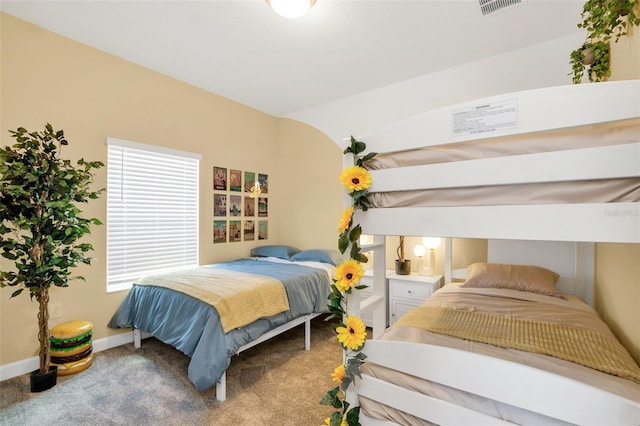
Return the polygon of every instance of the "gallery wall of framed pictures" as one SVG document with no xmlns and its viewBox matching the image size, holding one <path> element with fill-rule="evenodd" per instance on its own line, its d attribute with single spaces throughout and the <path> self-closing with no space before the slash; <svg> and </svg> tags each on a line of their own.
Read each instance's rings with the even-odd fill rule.
<svg viewBox="0 0 640 426">
<path fill-rule="evenodd" d="M 214 166 L 213 173 L 213 244 L 221 243 L 262 240 L 268 239 L 268 196 L 269 188 L 268 175 L 266 174 Z"/>
</svg>

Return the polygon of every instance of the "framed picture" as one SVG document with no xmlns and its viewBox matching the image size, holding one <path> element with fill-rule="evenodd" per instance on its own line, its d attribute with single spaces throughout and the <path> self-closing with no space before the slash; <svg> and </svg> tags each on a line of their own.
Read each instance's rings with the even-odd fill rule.
<svg viewBox="0 0 640 426">
<path fill-rule="evenodd" d="M 242 171 L 238 170 L 231 169 L 229 173 L 229 189 L 232 191 L 241 192 L 242 190 Z"/>
<path fill-rule="evenodd" d="M 241 221 L 239 220 L 231 220 L 233 221 L 229 221 L 229 242 L 236 242 L 241 241 L 242 237 Z"/>
<path fill-rule="evenodd" d="M 227 168 L 217 167 L 214 166 L 213 188 L 215 190 L 227 190 Z"/>
<path fill-rule="evenodd" d="M 268 239 L 268 221 L 266 220 L 261 220 L 259 221 L 258 222 L 258 240 L 264 240 Z"/>
<path fill-rule="evenodd" d="M 245 220 L 244 223 L 244 241 L 253 241 L 255 238 L 255 222 L 252 220 Z"/>
<path fill-rule="evenodd" d="M 249 172 L 245 171 L 244 174 L 244 192 L 251 192 L 251 188 L 254 186 L 255 182 L 255 173 L 253 172 Z"/>
<path fill-rule="evenodd" d="M 266 174 L 258 174 L 258 181 L 260 185 L 261 191 L 264 194 L 268 194 L 268 175 Z"/>
<path fill-rule="evenodd" d="M 241 201 L 242 203 L 242 197 L 239 195 L 230 195 L 229 200 L 229 215 L 232 216 L 241 216 L 242 212 L 241 213 L 242 206 Z"/>
<path fill-rule="evenodd" d="M 227 195 L 225 194 L 214 194 L 214 216 L 227 216 Z"/>
<path fill-rule="evenodd" d="M 215 220 L 213 223 L 213 243 L 226 243 L 227 239 L 227 220 Z"/>
<path fill-rule="evenodd" d="M 244 216 L 255 216 L 255 198 L 252 198 L 248 196 L 244 197 Z"/>
<path fill-rule="evenodd" d="M 261 217 L 267 217 L 268 215 L 268 198 L 264 197 L 258 197 L 258 216 Z"/>
</svg>

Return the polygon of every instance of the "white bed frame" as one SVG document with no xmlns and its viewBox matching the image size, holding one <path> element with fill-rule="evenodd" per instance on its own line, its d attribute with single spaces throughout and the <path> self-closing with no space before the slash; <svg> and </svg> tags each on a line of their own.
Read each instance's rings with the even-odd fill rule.
<svg viewBox="0 0 640 426">
<path fill-rule="evenodd" d="M 640 202 L 453 207 L 379 208 L 356 212 L 354 223 L 361 224 L 364 234 L 374 234 L 374 242 L 362 251 L 374 251 L 374 259 L 385 259 L 385 235 L 431 236 L 536 241 L 541 251 L 519 243 L 490 244 L 488 261 L 547 264 L 549 258 L 560 263 L 548 265 L 563 276 L 559 287 L 592 303 L 593 265 L 593 242 L 640 243 Z M 385 262 L 374 262 L 372 296 L 362 302 L 353 297 L 348 308 L 351 315 L 370 310 L 373 320 L 373 339 L 366 342 L 365 351 L 369 361 L 538 413 L 578 424 L 640 424 L 640 404 L 587 385 L 530 367 L 477 354 L 427 345 L 377 340 L 384 330 L 386 317 Z M 498 96 L 441 109 L 416 116 L 374 132 L 354 136 L 367 144 L 367 152 L 387 152 L 487 138 L 531 133 L 640 118 L 640 80 L 626 81 L 553 87 Z M 372 171 L 372 192 L 531 182 L 543 182 L 640 176 L 640 138 L 638 142 L 621 146 L 566 150 L 496 159 L 486 159 Z M 438 424 L 506 424 L 504 421 L 400 388 L 366 375 L 357 384 L 357 393 Z M 500 111 L 494 128 L 486 116 L 480 133 L 465 132 L 454 120 L 454 114 L 488 105 Z M 450 281 L 455 272 L 451 270 L 451 245 L 448 239 L 446 280 Z M 361 415 L 362 425 L 391 424 Z M 548 252 L 549 247 L 559 247 L 562 257 Z M 564 263 L 565 254 L 572 254 L 574 263 Z M 345 155 L 345 167 L 354 163 Z M 356 395 L 350 395 L 351 401 L 357 403 Z"/>
<path fill-rule="evenodd" d="M 246 350 L 270 339 L 304 323 L 305 331 L 305 350 L 309 351 L 311 347 L 311 333 L 310 324 L 311 320 L 322 314 L 319 313 L 312 313 L 294 319 L 280 326 L 265 333 L 255 340 L 240 347 L 235 354 L 235 356 Z M 216 399 L 222 402 L 226 400 L 226 370 L 216 384 Z M 134 348 L 140 348 L 142 343 L 142 339 L 153 337 L 152 334 L 137 329 L 133 329 Z"/>
</svg>

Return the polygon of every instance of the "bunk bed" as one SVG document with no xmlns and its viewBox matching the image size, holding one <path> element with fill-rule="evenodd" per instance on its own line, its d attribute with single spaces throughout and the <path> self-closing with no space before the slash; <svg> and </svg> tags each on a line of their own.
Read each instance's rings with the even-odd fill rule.
<svg viewBox="0 0 640 426">
<path fill-rule="evenodd" d="M 557 289 L 563 293 L 559 299 L 575 301 L 577 309 L 597 316 L 592 308 L 594 242 L 640 243 L 640 80 L 591 84 L 553 87 L 496 96 L 431 111 L 368 133 L 353 135 L 367 144 L 367 152 L 379 153 L 369 166 L 373 183 L 370 189 L 372 206 L 367 212 L 356 211 L 353 222 L 361 224 L 363 234 L 374 234 L 373 243 L 362 249 L 373 252 L 374 259 L 384 259 L 386 235 L 440 236 L 447 239 L 445 287 L 424 304 L 438 304 L 451 295 L 450 288 L 465 286 L 453 283 L 455 277 L 465 282 L 465 274 L 452 269 L 451 238 L 480 238 L 489 240 L 489 265 L 530 265 L 558 272 Z M 640 383 L 581 367 L 591 380 L 567 370 L 568 363 L 560 367 L 546 367 L 548 359 L 525 362 L 513 355 L 496 354 L 491 344 L 473 353 L 459 338 L 425 336 L 435 334 L 396 326 L 386 331 L 385 262 L 373 262 L 373 287 L 366 301 L 353 297 L 348 306 L 349 313 L 371 312 L 374 339 L 367 341 L 364 351 L 368 358 L 352 399 L 361 404 L 362 425 L 417 424 L 549 424 L 640 424 Z M 479 403 L 462 402 L 467 396 L 478 399 Z M 513 409 L 526 417 L 504 414 Z M 408 383 L 408 377 L 418 378 L 420 383 Z M 555 298 L 542 295 L 543 302 Z M 345 167 L 353 161 L 345 157 Z"/>
<path fill-rule="evenodd" d="M 204 391 L 216 385 L 216 400 L 226 401 L 226 372 L 232 356 L 299 325 L 305 324 L 305 349 L 310 351 L 310 321 L 326 310 L 326 302 L 338 253 L 330 250 L 293 250 L 288 246 L 270 245 L 251 250 L 254 257 L 146 276 L 137 280 L 108 324 L 112 328 L 132 328 L 134 345 L 138 349 L 143 338 L 154 337 L 173 346 L 190 357 L 188 376 L 198 391 Z"/>
</svg>

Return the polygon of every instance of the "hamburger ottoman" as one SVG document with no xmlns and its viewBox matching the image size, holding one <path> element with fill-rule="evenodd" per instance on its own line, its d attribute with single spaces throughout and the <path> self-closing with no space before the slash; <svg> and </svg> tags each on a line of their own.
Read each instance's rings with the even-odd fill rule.
<svg viewBox="0 0 640 426">
<path fill-rule="evenodd" d="M 83 371 L 91 366 L 93 358 L 92 351 L 92 335 L 93 325 L 90 321 L 78 320 L 60 324 L 51 329 L 50 335 L 51 349 L 51 364 L 57 366 L 57 374 L 61 376 L 73 374 Z"/>
</svg>

